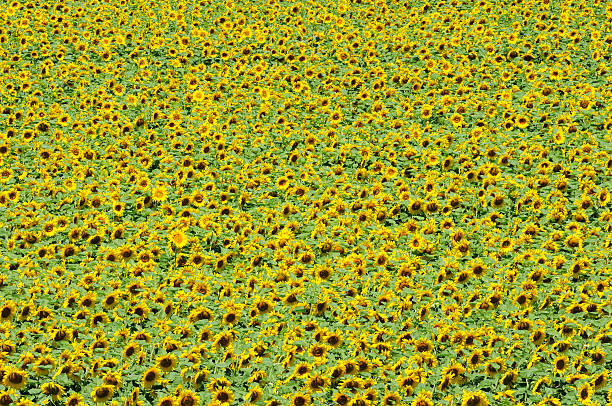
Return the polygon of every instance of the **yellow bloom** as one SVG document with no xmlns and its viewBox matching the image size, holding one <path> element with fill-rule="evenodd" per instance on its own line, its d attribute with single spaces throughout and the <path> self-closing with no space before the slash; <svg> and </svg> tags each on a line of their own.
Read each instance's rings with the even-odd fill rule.
<svg viewBox="0 0 612 406">
<path fill-rule="evenodd" d="M 434 404 L 432 400 L 432 392 L 430 391 L 421 391 L 413 400 L 411 403 L 411 406 L 433 406 Z"/>
<path fill-rule="evenodd" d="M 167 372 L 168 372 L 172 370 L 176 367 L 177 363 L 177 358 L 174 354 L 171 354 L 167 355 L 163 355 L 157 358 L 157 365 L 162 371 Z"/>
<path fill-rule="evenodd" d="M 74 393 L 68 397 L 65 401 L 65 405 L 76 406 L 84 406 L 85 404 L 83 395 L 76 393 Z"/>
<path fill-rule="evenodd" d="M 9 405 L 13 403 L 15 399 L 11 396 L 17 394 L 15 390 L 11 388 L 7 391 L 0 391 L 0 404 L 3 405 Z"/>
<path fill-rule="evenodd" d="M 4 386 L 19 390 L 24 388 L 27 382 L 28 375 L 26 371 L 12 367 L 10 367 L 5 371 L 2 383 Z"/>
<path fill-rule="evenodd" d="M 529 119 L 527 116 L 523 115 L 518 115 L 515 120 L 515 124 L 521 129 L 524 129 L 528 127 L 529 125 Z"/>
<path fill-rule="evenodd" d="M 4 322 L 10 320 L 16 313 L 16 305 L 14 301 L 10 300 L 9 299 L 0 309 L 0 321 Z"/>
<path fill-rule="evenodd" d="M 179 396 L 177 401 L 178 405 L 183 406 L 199 406 L 200 404 L 200 398 L 197 394 L 196 392 L 189 390 L 183 390 Z"/>
<path fill-rule="evenodd" d="M 161 377 L 161 373 L 159 369 L 156 367 L 152 367 L 145 371 L 142 378 L 142 384 L 145 389 L 150 389 L 158 382 Z"/>
<path fill-rule="evenodd" d="M 178 403 L 175 397 L 171 395 L 170 395 L 160 398 L 157 404 L 159 406 L 176 406 L 179 404 Z"/>
<path fill-rule="evenodd" d="M 223 387 L 213 392 L 215 393 L 212 394 L 213 399 L 218 402 L 222 405 L 228 405 L 232 403 L 234 399 L 234 394 L 230 389 Z"/>
<path fill-rule="evenodd" d="M 488 406 L 489 402 L 487 397 L 484 392 L 480 391 L 473 392 L 471 391 L 464 391 L 462 397 L 462 401 L 461 406 Z"/>
<path fill-rule="evenodd" d="M 152 197 L 153 201 L 158 202 L 163 202 L 167 200 L 168 196 L 168 192 L 165 186 L 157 185 L 159 186 L 154 187 L 152 193 Z"/>
<path fill-rule="evenodd" d="M 564 356 L 558 356 L 554 361 L 554 373 L 560 375 L 565 373 L 569 365 L 569 360 L 567 356 L 563 355 Z"/>
<path fill-rule="evenodd" d="M 199 90 L 194 91 L 192 95 L 192 100 L 195 102 L 199 103 L 203 101 L 205 97 L 205 93 L 201 90 L 197 89 Z"/>
<path fill-rule="evenodd" d="M 454 113 L 450 118 L 451 124 L 456 128 L 460 127 L 464 122 L 464 120 L 462 116 L 460 114 Z"/>
<path fill-rule="evenodd" d="M 91 393 L 92 400 L 96 403 L 103 403 L 109 400 L 113 397 L 114 391 L 114 387 L 110 385 L 103 385 L 94 388 Z"/>
<path fill-rule="evenodd" d="M 185 233 L 181 230 L 176 230 L 172 231 L 169 236 L 172 243 L 172 244 L 178 248 L 182 248 L 186 246 L 189 242 L 187 237 Z"/>
<path fill-rule="evenodd" d="M 553 136 L 553 140 L 555 143 L 556 144 L 563 144 L 565 141 L 565 135 L 563 131 L 559 129 L 558 129 Z"/>
<path fill-rule="evenodd" d="M 42 385 L 41 388 L 42 393 L 47 395 L 51 395 L 53 400 L 55 401 L 59 400 L 64 393 L 65 393 L 64 388 L 60 385 L 53 382 L 49 382 Z"/>
</svg>

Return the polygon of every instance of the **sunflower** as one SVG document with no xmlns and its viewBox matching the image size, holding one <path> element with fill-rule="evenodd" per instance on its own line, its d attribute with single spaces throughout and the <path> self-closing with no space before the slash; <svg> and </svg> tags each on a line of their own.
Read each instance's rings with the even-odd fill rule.
<svg viewBox="0 0 612 406">
<path fill-rule="evenodd" d="M 203 90 L 197 89 L 192 94 L 191 98 L 193 102 L 199 103 L 205 100 L 205 94 Z"/>
<path fill-rule="evenodd" d="M 10 367 L 4 371 L 4 377 L 2 381 L 3 385 L 7 387 L 19 390 L 23 389 L 27 383 L 28 375 L 26 371 L 14 367 Z"/>
<path fill-rule="evenodd" d="M 69 245 L 64 246 L 62 250 L 61 251 L 61 257 L 63 258 L 67 258 L 77 254 L 79 250 L 76 246 L 72 244 L 67 244 Z"/>
<path fill-rule="evenodd" d="M 412 394 L 415 388 L 420 382 L 420 377 L 415 375 L 414 373 L 411 373 L 406 376 L 401 376 L 396 379 L 397 385 L 403 390 L 405 394 L 410 395 Z"/>
<path fill-rule="evenodd" d="M 554 367 L 554 373 L 557 375 L 561 375 L 565 373 L 570 364 L 569 361 L 568 357 L 564 355 L 555 358 L 553 365 Z"/>
<path fill-rule="evenodd" d="M 461 126 L 464 122 L 463 116 L 459 114 L 455 113 L 450 117 L 450 121 L 453 126 L 453 127 L 457 128 Z"/>
<path fill-rule="evenodd" d="M 484 392 L 480 391 L 472 392 L 474 391 L 464 391 L 462 397 L 462 401 L 461 406 L 488 406 L 489 402 L 487 397 Z"/>
<path fill-rule="evenodd" d="M 496 209 L 501 208 L 504 204 L 504 200 L 505 202 L 504 196 L 500 194 L 496 194 L 491 201 L 491 207 L 495 208 Z"/>
<path fill-rule="evenodd" d="M 145 371 L 142 377 L 142 386 L 146 389 L 150 389 L 160 380 L 161 376 L 161 371 L 156 367 L 152 367 Z"/>
<path fill-rule="evenodd" d="M 140 350 L 140 346 L 139 344 L 135 342 L 131 342 L 124 348 L 123 353 L 124 358 L 128 358 L 135 354 Z"/>
<path fill-rule="evenodd" d="M 608 379 L 608 373 L 609 372 L 605 371 L 600 373 L 592 379 L 591 384 L 593 390 L 597 390 L 601 388 L 607 383 Z"/>
<path fill-rule="evenodd" d="M 310 372 L 311 368 L 311 366 L 307 363 L 304 362 L 299 364 L 295 367 L 293 374 L 294 375 L 298 377 L 303 377 Z"/>
<path fill-rule="evenodd" d="M 43 225 L 42 231 L 46 237 L 51 237 L 55 235 L 57 231 L 55 222 L 53 221 L 49 221 Z"/>
<path fill-rule="evenodd" d="M 399 404 L 401 400 L 401 396 L 399 393 L 395 392 L 391 392 L 384 395 L 381 401 L 381 404 L 385 406 L 391 406 Z"/>
<path fill-rule="evenodd" d="M 555 397 L 551 396 L 547 396 L 535 405 L 538 406 L 561 406 L 563 405 L 559 399 Z"/>
<path fill-rule="evenodd" d="M 115 308 L 118 304 L 119 293 L 117 292 L 111 292 L 103 299 L 102 304 L 103 309 L 108 310 Z"/>
<path fill-rule="evenodd" d="M 466 240 L 462 240 L 455 246 L 453 251 L 457 253 L 459 256 L 463 256 L 468 254 L 470 250 L 470 242 Z"/>
<path fill-rule="evenodd" d="M 442 370 L 442 375 L 449 378 L 449 382 L 453 384 L 462 383 L 465 378 L 463 374 L 465 373 L 465 367 L 458 363 L 454 363 L 447 366 Z"/>
<path fill-rule="evenodd" d="M 158 400 L 157 406 L 178 406 L 177 400 L 174 396 L 170 395 L 162 397 Z"/>
<path fill-rule="evenodd" d="M 178 397 L 177 402 L 177 406 L 199 406 L 200 404 L 200 398 L 197 394 L 196 392 L 189 390 L 183 390 Z"/>
<path fill-rule="evenodd" d="M 508 386 L 512 386 L 517 382 L 518 376 L 518 371 L 513 369 L 512 370 L 508 370 L 502 377 L 499 381 L 504 385 Z"/>
<path fill-rule="evenodd" d="M 309 392 L 317 392 L 324 391 L 329 384 L 328 379 L 317 373 L 314 373 L 306 382 Z"/>
<path fill-rule="evenodd" d="M 114 202 L 112 206 L 113 214 L 114 212 L 115 216 L 119 217 L 123 216 L 124 213 L 126 208 L 126 203 L 118 201 L 119 202 Z"/>
<path fill-rule="evenodd" d="M 229 310 L 223 317 L 223 323 L 226 324 L 231 325 L 235 325 L 240 319 L 240 314 L 239 312 L 234 310 Z"/>
<path fill-rule="evenodd" d="M 554 134 L 553 136 L 553 140 L 555 144 L 559 145 L 564 143 L 566 138 L 565 139 L 565 134 L 561 129 L 557 129 Z"/>
<path fill-rule="evenodd" d="M 576 387 L 578 394 L 579 400 L 584 404 L 589 403 L 593 395 L 594 391 L 590 384 L 586 381 L 584 384 L 577 388 Z"/>
<path fill-rule="evenodd" d="M 126 245 L 119 248 L 119 255 L 122 261 L 127 261 L 132 258 L 135 254 L 134 248 L 133 250 L 132 247 Z"/>
<path fill-rule="evenodd" d="M 343 341 L 342 336 L 340 333 L 331 333 L 326 336 L 325 341 L 325 342 L 333 348 L 339 348 Z"/>
<path fill-rule="evenodd" d="M 49 382 L 42 385 L 41 388 L 42 393 L 51 396 L 53 401 L 57 401 L 62 397 L 65 392 L 63 386 L 53 382 Z"/>
<path fill-rule="evenodd" d="M 167 354 L 169 355 L 163 355 L 157 358 L 157 365 L 161 370 L 165 372 L 169 372 L 173 370 L 176 366 L 178 362 L 176 355 L 172 354 Z"/>
<path fill-rule="evenodd" d="M 218 257 L 214 264 L 214 269 L 219 272 L 223 270 L 225 267 L 227 263 L 226 258 L 223 256 L 219 256 L 221 257 Z"/>
<path fill-rule="evenodd" d="M 541 393 L 542 387 L 542 386 L 551 384 L 551 380 L 549 376 L 547 375 L 543 377 L 538 379 L 535 383 L 533 388 L 532 391 L 533 394 L 537 394 Z"/>
<path fill-rule="evenodd" d="M 234 392 L 229 389 L 225 387 L 223 387 L 213 392 L 215 393 L 212 394 L 212 399 L 220 403 L 221 404 L 226 404 L 228 405 L 232 403 L 234 399 Z"/>
<path fill-rule="evenodd" d="M 189 242 L 187 237 L 185 233 L 181 230 L 180 229 L 176 229 L 170 233 L 169 238 L 173 245 L 180 249 L 181 248 L 185 247 L 188 243 Z"/>
<path fill-rule="evenodd" d="M 412 401 L 410 405 L 413 406 L 434 406 L 434 404 L 432 400 L 432 395 L 433 395 L 431 391 L 421 391 Z"/>
<path fill-rule="evenodd" d="M 484 358 L 483 354 L 483 350 L 479 349 L 477 349 L 472 352 L 468 359 L 468 364 L 470 368 L 475 369 L 482 362 Z"/>
<path fill-rule="evenodd" d="M 90 326 L 92 327 L 96 327 L 99 323 L 105 324 L 109 322 L 110 320 L 108 316 L 105 312 L 99 312 L 91 316 L 90 322 Z"/>
<path fill-rule="evenodd" d="M 66 399 L 64 404 L 67 406 L 85 406 L 86 404 L 82 395 L 77 393 L 74 393 L 67 398 Z"/>
<path fill-rule="evenodd" d="M 606 353 L 602 350 L 600 349 L 596 349 L 591 351 L 590 356 L 591 361 L 596 365 L 602 365 L 605 361 L 606 357 Z"/>
<path fill-rule="evenodd" d="M 422 200 L 418 199 L 414 200 L 411 200 L 408 206 L 408 209 L 411 214 L 416 214 L 420 213 L 423 209 L 424 204 Z"/>
<path fill-rule="evenodd" d="M 50 355 L 46 355 L 37 359 L 34 363 L 33 370 L 37 375 L 44 376 L 49 375 L 51 371 L 57 364 L 56 360 Z"/>
<path fill-rule="evenodd" d="M 16 313 L 16 305 L 14 301 L 10 300 L 8 300 L 0 309 L 0 320 L 1 322 L 10 321 Z"/>
<path fill-rule="evenodd" d="M 303 406 L 310 405 L 311 403 L 311 397 L 309 394 L 305 393 L 296 393 L 291 397 L 289 405 L 292 406 Z"/>
<path fill-rule="evenodd" d="M 315 276 L 319 279 L 323 281 L 325 281 L 329 280 L 332 275 L 332 268 L 328 267 L 319 267 L 315 272 Z"/>
<path fill-rule="evenodd" d="M 546 331 L 543 329 L 537 329 L 536 331 L 535 329 L 531 335 L 531 341 L 532 341 L 534 345 L 538 346 L 542 344 L 546 337 Z"/>
<path fill-rule="evenodd" d="M 168 192 L 166 187 L 161 185 L 158 185 L 153 188 L 151 198 L 152 196 L 153 201 L 158 203 L 166 201 L 168 197 Z"/>
<path fill-rule="evenodd" d="M 309 352 L 309 354 L 316 358 L 323 358 L 326 354 L 328 350 L 328 345 L 314 344 L 310 347 Z"/>
<path fill-rule="evenodd" d="M 256 304 L 256 309 L 259 314 L 264 314 L 269 312 L 273 309 L 273 305 L 274 304 L 269 301 L 264 299 L 260 299 Z"/>
<path fill-rule="evenodd" d="M 332 124 L 336 124 L 340 122 L 342 120 L 343 116 L 342 112 L 339 110 L 334 110 L 330 115 L 329 117 Z"/>
<path fill-rule="evenodd" d="M 345 393 L 339 392 L 334 396 L 334 400 L 338 405 L 343 406 L 348 405 L 351 400 L 350 396 L 349 395 Z"/>
<path fill-rule="evenodd" d="M 208 379 L 209 373 L 209 371 L 205 369 L 202 370 L 197 372 L 193 377 L 191 381 L 193 385 L 196 390 L 200 388 Z"/>
<path fill-rule="evenodd" d="M 596 196 L 597 196 L 596 202 L 599 207 L 606 207 L 612 200 L 612 195 L 608 189 L 606 188 L 601 188 L 598 192 Z"/>
<path fill-rule="evenodd" d="M 386 252 L 382 251 L 383 252 L 379 252 L 375 258 L 375 261 L 376 265 L 380 266 L 384 266 L 386 265 L 388 261 L 388 257 Z"/>
<path fill-rule="evenodd" d="M 91 394 L 92 400 L 96 403 L 105 403 L 113 397 L 115 388 L 110 385 L 103 385 L 96 387 L 92 390 Z"/>
<path fill-rule="evenodd" d="M 457 274 L 456 281 L 458 283 L 463 283 L 467 282 L 470 278 L 471 275 L 469 271 L 464 271 L 466 270 L 462 271 Z"/>
<path fill-rule="evenodd" d="M 520 128 L 520 129 L 524 129 L 528 127 L 529 125 L 529 118 L 525 115 L 520 114 L 515 118 L 515 122 L 516 126 Z"/>
<path fill-rule="evenodd" d="M 423 352 L 432 351 L 433 349 L 433 345 L 430 340 L 426 339 L 421 339 L 417 341 L 416 341 L 414 345 L 416 351 L 419 352 Z"/>
<path fill-rule="evenodd" d="M 10 396 L 16 394 L 14 390 L 12 389 L 7 390 L 9 391 L 0 391 L 0 405 L 3 406 L 8 406 L 14 403 L 14 399 Z"/>
</svg>

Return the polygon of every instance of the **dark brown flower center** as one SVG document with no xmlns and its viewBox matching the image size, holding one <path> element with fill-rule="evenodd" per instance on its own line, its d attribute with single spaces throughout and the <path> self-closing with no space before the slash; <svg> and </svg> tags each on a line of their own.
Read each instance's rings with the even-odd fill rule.
<svg viewBox="0 0 612 406">
<path fill-rule="evenodd" d="M 17 385 L 23 382 L 23 376 L 20 374 L 14 372 L 10 374 L 9 374 L 7 379 L 8 379 L 9 382 L 13 384 L 17 384 Z"/>
<path fill-rule="evenodd" d="M 104 398 L 108 396 L 110 392 L 108 388 L 99 388 L 95 391 L 96 397 L 100 398 Z"/>
<path fill-rule="evenodd" d="M 1 312 L 1 317 L 5 319 L 9 317 L 11 314 L 12 313 L 11 308 L 7 307 L 4 307 Z"/>
</svg>

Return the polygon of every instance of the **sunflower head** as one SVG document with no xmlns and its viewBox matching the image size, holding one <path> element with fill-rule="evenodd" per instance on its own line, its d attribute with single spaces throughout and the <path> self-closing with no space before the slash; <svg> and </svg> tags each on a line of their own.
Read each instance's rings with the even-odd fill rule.
<svg viewBox="0 0 612 406">
<path fill-rule="evenodd" d="M 161 376 L 161 371 L 156 367 L 152 367 L 145 371 L 142 378 L 142 384 L 145 389 L 150 389 L 160 380 Z"/>
<path fill-rule="evenodd" d="M 47 382 L 42 385 L 41 388 L 42 393 L 47 394 L 45 395 L 50 395 L 54 401 L 56 401 L 65 393 L 64 388 L 60 385 L 56 383 L 52 382 Z"/>
<path fill-rule="evenodd" d="M 480 391 L 473 392 L 471 391 L 464 391 L 463 393 L 461 406 L 488 406 L 489 402 L 487 397 L 484 392 Z"/>
<path fill-rule="evenodd" d="M 310 404 L 311 402 L 311 398 L 309 394 L 297 393 L 291 399 L 289 404 L 292 406 L 306 406 Z"/>
<path fill-rule="evenodd" d="M 112 398 L 114 394 L 114 387 L 110 385 L 103 385 L 96 387 L 92 390 L 91 395 L 92 398 L 95 403 L 104 403 Z"/>
<path fill-rule="evenodd" d="M 84 397 L 80 394 L 76 393 L 74 393 L 68 397 L 65 401 L 65 405 L 68 406 L 80 406 L 85 405 L 84 401 Z"/>
<path fill-rule="evenodd" d="M 178 406 L 177 400 L 174 396 L 170 395 L 160 398 L 157 404 L 159 406 Z"/>
<path fill-rule="evenodd" d="M 166 354 L 168 355 L 164 355 L 157 358 L 157 365 L 162 371 L 167 372 L 171 371 L 172 370 L 176 367 L 178 361 L 176 356 L 172 354 Z"/>
<path fill-rule="evenodd" d="M 200 404 L 200 399 L 196 392 L 194 392 L 190 390 L 183 390 L 180 394 L 177 401 L 178 406 L 199 406 Z"/>
<path fill-rule="evenodd" d="M 188 238 L 185 233 L 181 230 L 175 230 L 170 233 L 169 238 L 171 243 L 176 247 L 180 249 L 181 248 L 185 247 L 188 243 Z"/>
<path fill-rule="evenodd" d="M 26 371 L 16 368 L 8 368 L 4 373 L 4 377 L 2 383 L 4 386 L 18 390 L 23 389 L 27 383 L 28 375 Z"/>
<path fill-rule="evenodd" d="M 3 321 L 2 322 L 11 320 L 16 313 L 16 305 L 14 301 L 10 300 L 9 299 L 0 309 L 0 321 Z"/>
<path fill-rule="evenodd" d="M 229 388 L 223 387 L 214 392 L 213 395 L 213 399 L 223 405 L 228 405 L 232 403 L 234 399 L 234 394 Z"/>
</svg>

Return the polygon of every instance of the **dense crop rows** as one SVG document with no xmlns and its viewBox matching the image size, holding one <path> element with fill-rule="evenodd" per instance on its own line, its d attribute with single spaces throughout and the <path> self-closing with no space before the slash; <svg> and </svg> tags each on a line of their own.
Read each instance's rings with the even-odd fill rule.
<svg viewBox="0 0 612 406">
<path fill-rule="evenodd" d="M 612 4 L 604 1 L 327 1 L 20 0 L 0 4 L 0 406 L 25 405 L 287 405 L 603 405 L 612 401 L 611 233 L 612 143 Z"/>
</svg>

